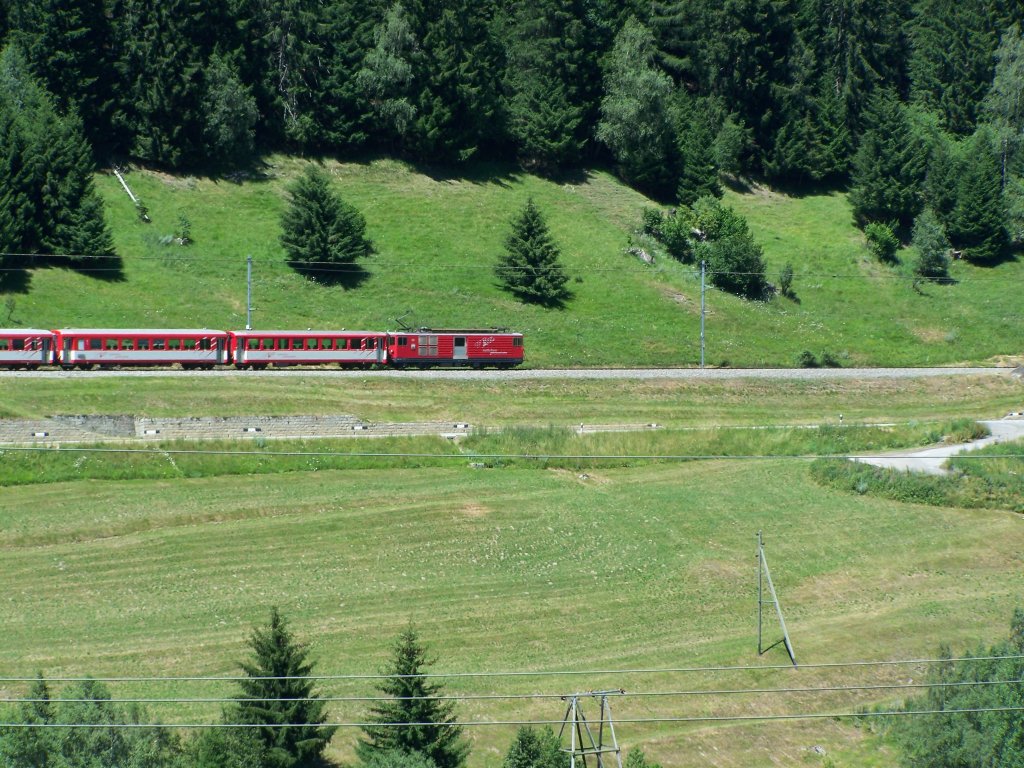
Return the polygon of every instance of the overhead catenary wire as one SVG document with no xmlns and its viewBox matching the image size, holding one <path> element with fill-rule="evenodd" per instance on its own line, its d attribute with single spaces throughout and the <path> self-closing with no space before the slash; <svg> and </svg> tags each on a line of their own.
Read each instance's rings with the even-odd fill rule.
<svg viewBox="0 0 1024 768">
<path fill-rule="evenodd" d="M 526 693 L 522 694 L 464 694 L 421 696 L 319 696 L 293 697 L 255 697 L 242 695 L 230 697 L 144 697 L 106 698 L 101 701 L 112 703 L 151 704 L 198 704 L 223 703 L 312 702 L 336 703 L 353 702 L 371 703 L 393 701 L 502 701 L 550 699 L 565 699 L 565 693 Z M 631 691 L 625 695 L 631 698 L 668 698 L 714 696 L 784 694 L 805 693 L 834 693 L 888 690 L 978 687 L 1023 684 L 1024 679 L 970 681 L 892 683 L 803 687 L 713 689 L 696 689 L 672 691 Z M 86 698 L 26 698 L 0 698 L 0 703 L 93 703 L 98 699 Z"/>
<path fill-rule="evenodd" d="M 785 721 L 790 720 L 857 718 L 966 714 L 1024 711 L 1024 706 L 950 709 L 826 712 L 780 714 L 667 716 L 661 717 L 615 717 L 615 724 L 684 723 Z M 337 721 L 333 722 L 242 723 L 60 723 L 48 722 L 26 723 L 0 723 L 0 728 L 43 729 L 78 729 L 95 728 L 136 729 L 261 728 L 380 728 L 437 727 L 439 723 L 423 721 L 366 722 Z M 534 726 L 559 726 L 565 719 L 530 720 L 473 720 L 446 722 L 444 726 L 455 727 Z"/>
<path fill-rule="evenodd" d="M 228 256 L 206 256 L 179 254 L 134 255 L 127 257 L 111 255 L 55 253 L 11 253 L 0 253 L 0 258 L 47 259 L 66 259 L 77 263 L 74 270 L 84 272 L 100 272 L 123 271 L 123 265 L 91 268 L 82 266 L 81 262 L 108 262 L 114 260 L 123 262 L 126 258 L 132 261 L 158 261 L 164 263 L 192 263 L 199 264 L 222 263 L 239 264 L 239 258 Z M 802 272 L 794 275 L 794 279 L 850 280 L 879 279 L 910 282 L 920 279 L 912 276 L 886 272 L 875 274 L 831 272 Z M 458 269 L 493 272 L 493 265 L 473 259 L 462 261 L 430 262 L 427 269 L 447 272 Z M 359 273 L 366 270 L 364 263 L 340 264 L 333 262 L 302 262 L 301 266 L 325 273 Z M 369 262 L 376 267 L 400 268 L 423 267 L 421 262 L 382 258 L 378 257 Z M 592 265 L 572 266 L 572 271 L 583 271 L 587 273 L 623 273 L 623 266 L 600 267 Z M 293 269 L 293 263 L 286 259 L 253 259 L 254 266 Z M 995 277 L 974 276 L 967 278 L 950 278 L 947 282 L 954 284 L 981 282 L 1005 282 L 1005 278 Z M 751 276 L 764 274 L 759 272 L 720 270 L 708 270 L 707 275 Z M 509 268 L 512 272 L 523 273 L 546 270 L 540 267 L 521 266 Z M 699 269 L 681 270 L 697 280 L 700 276 Z M 24 267 L 2 267 L 0 272 L 23 271 Z M 647 274 L 651 269 L 638 265 L 637 274 Z M 238 270 L 244 275 L 244 264 Z"/>
<path fill-rule="evenodd" d="M 481 459 L 537 461 L 761 461 L 780 459 L 796 459 L 806 461 L 821 459 L 884 459 L 933 460 L 937 457 L 890 454 L 710 454 L 501 454 L 406 452 L 342 451 L 246 451 L 228 449 L 138 449 L 134 447 L 100 447 L 89 445 L 2 445 L 0 451 L 47 453 L 124 454 L 150 454 L 160 456 L 257 456 L 261 458 L 287 457 L 296 458 L 411 459 Z M 943 458 L 956 459 L 1021 459 L 1020 454 L 975 454 L 965 453 Z"/>
<path fill-rule="evenodd" d="M 254 676 L 242 675 L 220 676 L 164 676 L 44 677 L 44 681 L 65 683 L 84 682 L 188 682 L 274 680 L 307 680 L 318 681 L 341 680 L 492 678 L 499 677 L 539 677 L 662 674 L 685 674 L 788 670 L 796 672 L 791 664 L 765 665 L 737 665 L 567 670 L 519 670 L 463 672 L 435 672 L 411 674 L 359 673 L 290 676 Z M 938 658 L 924 658 L 803 663 L 798 670 L 961 663 L 1024 659 L 1024 654 L 997 655 Z M 0 683 L 33 682 L 40 680 L 39 676 L 0 676 Z"/>
</svg>

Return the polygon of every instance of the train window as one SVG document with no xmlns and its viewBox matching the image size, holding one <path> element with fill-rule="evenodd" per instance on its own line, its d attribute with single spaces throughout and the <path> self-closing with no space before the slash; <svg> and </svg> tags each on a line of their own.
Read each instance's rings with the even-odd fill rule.
<svg viewBox="0 0 1024 768">
<path fill-rule="evenodd" d="M 16 351 L 24 350 L 25 343 L 23 339 L 14 339 L 12 343 L 12 349 Z"/>
<path fill-rule="evenodd" d="M 113 338 L 109 338 L 105 340 L 105 349 L 109 351 L 117 350 L 118 346 L 117 339 Z"/>
<path fill-rule="evenodd" d="M 365 340 L 366 342 L 365 349 L 372 350 L 376 348 L 376 338 L 369 338 Z"/>
<path fill-rule="evenodd" d="M 408 345 L 408 338 L 406 337 L 399 337 L 398 340 L 398 346 L 403 347 Z"/>
<path fill-rule="evenodd" d="M 183 340 L 183 345 L 184 349 L 191 350 L 196 349 L 196 340 L 189 338 Z"/>
<path fill-rule="evenodd" d="M 86 339 L 77 339 L 77 349 L 80 351 L 84 351 L 86 348 Z"/>
<path fill-rule="evenodd" d="M 0 351 L 4 351 L 9 349 L 10 340 L 6 339 L 0 339 Z"/>
<path fill-rule="evenodd" d="M 137 345 L 137 350 L 150 350 L 150 339 L 139 339 Z"/>
<path fill-rule="evenodd" d="M 181 345 L 181 340 L 177 339 L 167 339 L 167 348 L 170 350 L 176 350 L 180 349 Z"/>
<path fill-rule="evenodd" d="M 254 338 L 250 338 L 246 340 L 246 348 L 250 350 L 259 350 L 259 339 Z"/>
<path fill-rule="evenodd" d="M 314 338 L 307 338 L 306 341 L 306 349 L 311 350 L 316 350 L 319 348 L 318 339 Z"/>
<path fill-rule="evenodd" d="M 522 347 L 523 345 L 523 340 L 521 337 L 517 337 L 513 339 L 513 346 L 516 347 Z"/>
<path fill-rule="evenodd" d="M 211 347 L 211 342 L 209 338 L 201 338 L 199 341 L 199 348 L 202 350 L 209 350 Z"/>
<path fill-rule="evenodd" d="M 89 340 L 89 346 L 90 350 L 100 350 L 102 347 L 102 340 L 97 338 Z"/>
<path fill-rule="evenodd" d="M 130 339 L 121 339 L 121 350 L 131 350 L 135 349 L 134 340 Z"/>
<path fill-rule="evenodd" d="M 164 350 L 166 346 L 165 339 L 154 339 L 151 347 L 155 350 Z"/>
</svg>

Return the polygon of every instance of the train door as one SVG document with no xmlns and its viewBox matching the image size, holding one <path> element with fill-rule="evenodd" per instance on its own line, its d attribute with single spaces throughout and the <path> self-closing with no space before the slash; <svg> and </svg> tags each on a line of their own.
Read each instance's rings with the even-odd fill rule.
<svg viewBox="0 0 1024 768">
<path fill-rule="evenodd" d="M 455 336 L 453 344 L 453 360 L 466 360 L 468 356 L 467 351 L 467 341 L 466 337 Z"/>
</svg>

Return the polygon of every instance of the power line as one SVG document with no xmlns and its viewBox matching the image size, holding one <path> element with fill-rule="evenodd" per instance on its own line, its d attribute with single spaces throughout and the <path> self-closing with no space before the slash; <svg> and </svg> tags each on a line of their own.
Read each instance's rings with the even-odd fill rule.
<svg viewBox="0 0 1024 768">
<path fill-rule="evenodd" d="M 268 680 L 306 680 L 321 681 L 344 680 L 417 679 L 439 679 L 511 677 L 541 677 L 658 674 L 721 673 L 728 672 L 794 670 L 791 664 L 779 665 L 733 665 L 659 668 L 630 668 L 574 670 L 544 670 L 481 672 L 442 672 L 411 674 L 337 674 L 294 676 L 124 676 L 98 677 L 45 677 L 44 681 L 65 683 L 86 682 L 198 682 Z M 1010 660 L 1024 659 L 1024 654 L 999 655 L 943 658 L 929 658 L 807 663 L 800 665 L 800 670 L 860 667 L 917 665 Z M 39 676 L 27 677 L 0 677 L 0 683 L 36 682 Z"/>
<path fill-rule="evenodd" d="M 319 696 L 297 697 L 210 697 L 110 698 L 101 700 L 109 703 L 176 704 L 299 702 L 319 701 L 324 703 L 407 701 L 489 701 L 555 699 L 564 699 L 566 694 L 538 693 L 521 694 L 471 694 L 424 696 Z M 698 689 L 671 691 L 632 691 L 626 694 L 629 698 L 659 698 L 806 693 L 832 693 L 889 690 L 975 687 L 1022 684 L 1024 679 L 1007 680 L 876 684 L 838 686 L 718 689 Z M 0 698 L 0 703 L 93 703 L 98 699 L 84 698 L 30 698 Z"/>
<path fill-rule="evenodd" d="M 180 449 L 62 446 L 3 446 L 0 451 L 25 452 L 146 454 L 151 455 L 196 455 L 309 458 L 403 458 L 426 459 L 559 460 L 571 461 L 598 460 L 691 461 L 706 460 L 765 460 L 788 459 L 804 460 L 831 459 L 853 460 L 872 459 L 934 460 L 937 458 L 976 459 L 1005 459 L 1022 458 L 1022 454 L 990 454 L 964 453 L 946 457 L 892 454 L 729 454 L 605 454 L 499 453 L 373 452 L 310 451 L 259 451 L 224 449 Z M 410 435 L 407 437 L 424 437 L 421 435 Z M 391 435 L 398 438 L 404 435 Z"/>
<path fill-rule="evenodd" d="M 939 710 L 895 710 L 875 712 L 844 712 L 746 715 L 616 718 L 614 722 L 636 724 L 665 723 L 748 722 L 818 719 L 860 718 L 1012 712 L 1024 711 L 1024 706 L 992 707 Z M 96 728 L 149 729 L 154 728 L 191 729 L 202 728 L 305 728 L 432 727 L 439 725 L 434 722 L 335 722 L 313 723 L 309 722 L 287 723 L 9 723 L 0 723 L 0 728 L 42 729 L 48 728 L 67 729 Z M 445 722 L 447 727 L 528 726 L 561 725 L 564 719 L 552 720 L 480 720 Z"/>
<path fill-rule="evenodd" d="M 183 264 L 239 263 L 238 257 L 218 256 L 138 254 L 129 256 L 55 253 L 0 253 L 0 258 L 6 257 L 36 259 L 66 259 L 79 262 L 119 260 L 123 264 L 119 266 L 86 268 L 76 265 L 76 272 L 99 272 L 122 271 L 124 261 L 154 261 Z M 369 262 L 371 266 L 394 268 L 420 267 L 434 271 L 448 271 L 454 269 L 493 271 L 493 264 L 483 264 L 477 259 L 463 261 L 433 262 L 427 265 L 420 261 L 396 261 L 385 258 Z M 794 275 L 794 279 L 864 280 L 875 279 L 914 282 L 916 277 L 892 273 L 873 274 L 829 272 L 805 272 Z M 327 273 L 359 273 L 367 270 L 362 264 L 340 265 L 334 262 L 303 262 L 297 266 Z M 281 268 L 292 270 L 296 267 L 286 259 L 253 259 L 254 266 Z M 623 266 L 599 267 L 591 265 L 572 266 L 572 270 L 590 273 L 623 273 Z M 987 277 L 979 275 L 967 278 L 950 278 L 947 282 L 954 284 L 981 282 L 1006 282 L 1004 277 Z M 761 272 L 713 270 L 708 275 L 752 276 L 765 274 Z M 700 272 L 691 268 L 678 271 L 699 280 Z M 518 272 L 536 271 L 542 268 L 525 266 L 513 268 Z M 651 270 L 638 265 L 635 274 L 648 274 Z M 23 271 L 23 267 L 0 268 L 0 272 Z"/>
</svg>

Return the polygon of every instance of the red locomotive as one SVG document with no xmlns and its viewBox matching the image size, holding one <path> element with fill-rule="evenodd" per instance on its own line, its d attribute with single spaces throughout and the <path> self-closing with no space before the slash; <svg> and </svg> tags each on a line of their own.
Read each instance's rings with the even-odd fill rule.
<svg viewBox="0 0 1024 768">
<path fill-rule="evenodd" d="M 509 368 L 521 364 L 524 358 L 523 335 L 503 329 L 422 329 L 393 332 L 367 331 L 280 330 L 272 331 L 226 331 L 202 329 L 0 329 L 0 368 L 33 368 L 43 365 L 58 365 L 66 369 L 100 367 L 172 366 L 207 369 L 233 365 L 239 368 L 336 365 L 341 367 L 368 368 L 374 365 L 396 367 Z"/>
</svg>

